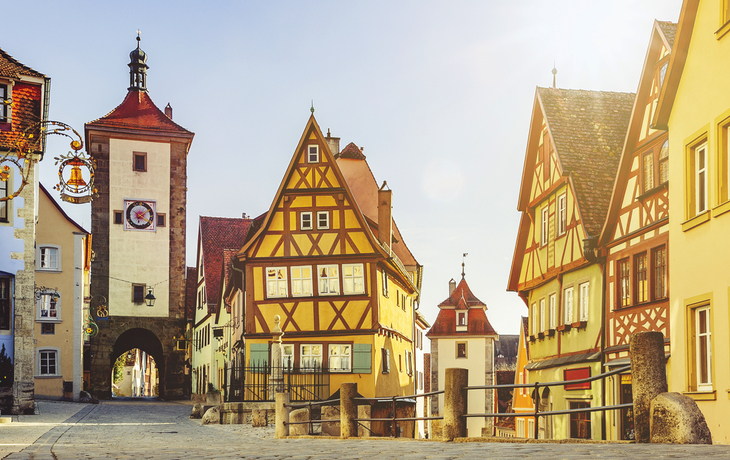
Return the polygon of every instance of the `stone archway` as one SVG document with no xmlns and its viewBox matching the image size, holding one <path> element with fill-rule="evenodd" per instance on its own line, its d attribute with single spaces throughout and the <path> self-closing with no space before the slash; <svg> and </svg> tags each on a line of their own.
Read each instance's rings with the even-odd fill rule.
<svg viewBox="0 0 730 460">
<path fill-rule="evenodd" d="M 165 372 L 165 366 L 164 351 L 161 343 L 155 334 L 148 330 L 143 328 L 134 328 L 126 331 L 121 334 L 114 343 L 110 357 L 110 366 L 113 366 L 118 357 L 132 349 L 139 349 L 152 357 L 158 370 L 157 374 L 159 377 L 159 389 L 165 388 L 164 382 Z"/>
</svg>

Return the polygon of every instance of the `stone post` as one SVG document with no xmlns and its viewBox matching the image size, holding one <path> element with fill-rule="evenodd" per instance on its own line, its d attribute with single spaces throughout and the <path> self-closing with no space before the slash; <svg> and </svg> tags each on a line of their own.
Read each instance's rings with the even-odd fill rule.
<svg viewBox="0 0 730 460">
<path fill-rule="evenodd" d="M 280 392 L 275 394 L 275 437 L 278 439 L 286 438 L 289 434 L 289 416 L 290 408 L 286 406 L 290 403 L 290 396 L 288 392 Z"/>
<path fill-rule="evenodd" d="M 352 437 L 357 437 L 358 432 L 357 422 L 353 420 L 357 418 L 358 410 L 357 402 L 354 399 L 357 394 L 357 383 L 342 383 L 340 386 L 340 418 L 341 438 L 345 439 Z"/>
<path fill-rule="evenodd" d="M 275 315 L 274 320 L 275 325 L 272 332 L 273 338 L 271 356 L 270 394 L 275 395 L 279 392 L 284 391 L 283 379 L 282 352 L 282 337 L 284 334 L 280 327 L 280 315 Z"/>
<path fill-rule="evenodd" d="M 465 388 L 468 384 L 468 369 L 456 368 L 447 368 L 445 375 L 444 400 L 444 409 L 443 430 L 442 439 L 451 442 L 454 438 L 467 436 L 467 419 L 463 416 L 467 413 L 468 401 L 467 391 Z"/>
<path fill-rule="evenodd" d="M 664 338 L 662 332 L 652 332 L 648 331 L 632 334 L 629 341 L 631 365 L 634 415 L 635 437 L 636 442 L 646 443 L 650 442 L 650 409 L 652 400 L 658 395 L 667 391 L 666 363 L 664 349 Z"/>
</svg>

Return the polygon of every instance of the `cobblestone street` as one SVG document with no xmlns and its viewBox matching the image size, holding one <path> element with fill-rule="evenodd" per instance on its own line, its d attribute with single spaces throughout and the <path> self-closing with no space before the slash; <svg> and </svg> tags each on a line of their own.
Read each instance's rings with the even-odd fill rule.
<svg viewBox="0 0 730 460">
<path fill-rule="evenodd" d="M 451 443 L 405 440 L 274 439 L 273 426 L 253 429 L 250 425 L 224 425 L 202 426 L 199 420 L 189 420 L 190 406 L 186 404 L 149 401 L 105 402 L 95 405 L 40 401 L 38 415 L 13 417 L 13 423 L 0 425 L 0 455 L 6 459 L 31 459 L 35 460 L 68 459 L 211 459 L 227 458 L 264 459 L 410 459 L 474 459 L 497 458 L 501 459 L 548 458 L 572 459 L 577 458 L 730 458 L 730 446 L 695 446 L 616 444 L 576 444 L 459 442 Z"/>
</svg>

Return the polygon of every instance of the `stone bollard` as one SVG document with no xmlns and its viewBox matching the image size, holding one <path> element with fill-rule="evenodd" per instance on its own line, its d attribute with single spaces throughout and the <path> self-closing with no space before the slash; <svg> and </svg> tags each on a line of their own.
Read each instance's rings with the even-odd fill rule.
<svg viewBox="0 0 730 460">
<path fill-rule="evenodd" d="M 275 437 L 278 439 L 286 438 L 289 434 L 289 416 L 290 408 L 285 406 L 290 403 L 290 394 L 287 392 L 280 392 L 275 394 Z"/>
<path fill-rule="evenodd" d="M 357 422 L 353 420 L 357 419 L 358 408 L 357 403 L 354 399 L 357 394 L 357 383 L 342 383 L 340 386 L 340 422 L 341 438 L 346 439 L 352 437 L 357 437 L 358 431 Z"/>
<path fill-rule="evenodd" d="M 443 429 L 442 440 L 451 441 L 455 438 L 467 436 L 467 421 L 464 415 L 466 414 L 468 397 L 465 387 L 468 386 L 468 369 L 456 368 L 447 368 L 445 375 L 444 398 L 444 410 Z"/>
<path fill-rule="evenodd" d="M 666 373 L 666 365 L 664 349 L 664 338 L 662 332 L 652 332 L 648 331 L 631 334 L 629 342 L 631 365 L 634 415 L 635 437 L 636 442 L 645 443 L 650 442 L 650 409 L 652 400 L 659 394 L 667 392 L 668 388 Z"/>
</svg>

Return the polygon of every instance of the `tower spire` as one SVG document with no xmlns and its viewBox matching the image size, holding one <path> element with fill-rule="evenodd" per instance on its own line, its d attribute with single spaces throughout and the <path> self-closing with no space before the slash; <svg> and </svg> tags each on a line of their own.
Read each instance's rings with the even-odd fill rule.
<svg viewBox="0 0 730 460">
<path fill-rule="evenodd" d="M 128 65 L 130 69 L 130 83 L 129 90 L 146 91 L 146 70 L 149 68 L 146 64 L 147 57 L 145 52 L 140 47 L 141 36 L 141 31 L 137 29 L 137 48 L 130 52 L 130 62 Z"/>
<path fill-rule="evenodd" d="M 463 280 L 465 277 L 465 257 L 469 254 L 467 253 L 463 253 L 462 264 L 462 272 L 461 274 Z"/>
<path fill-rule="evenodd" d="M 555 61 L 554 64 L 554 66 L 551 72 L 553 75 L 553 87 L 555 90 L 556 86 L 556 75 L 558 72 L 555 65 Z"/>
</svg>

